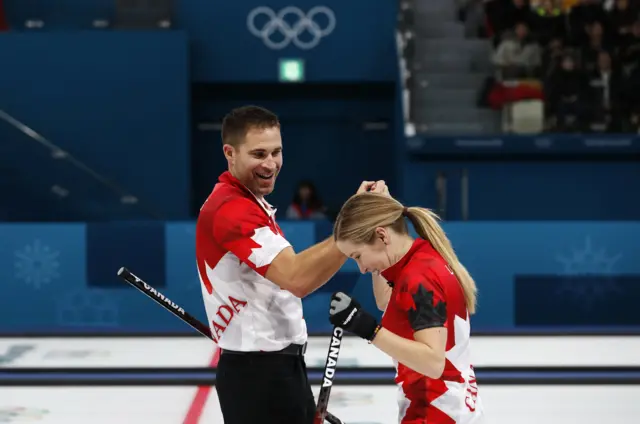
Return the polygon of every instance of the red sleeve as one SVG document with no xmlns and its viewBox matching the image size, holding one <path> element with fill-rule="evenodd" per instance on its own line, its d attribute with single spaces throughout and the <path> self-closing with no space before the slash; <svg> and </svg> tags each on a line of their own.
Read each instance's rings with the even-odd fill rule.
<svg viewBox="0 0 640 424">
<path fill-rule="evenodd" d="M 401 278 L 398 296 L 398 304 L 407 314 L 408 319 L 413 330 L 417 331 L 428 328 L 441 327 L 446 326 L 447 316 L 445 293 L 438 281 L 437 276 L 426 273 L 409 273 Z"/>
<path fill-rule="evenodd" d="M 239 198 L 228 201 L 220 207 L 213 218 L 213 237 L 215 241 L 261 275 L 264 276 L 273 259 L 284 249 L 291 244 L 281 235 L 276 233 L 273 229 L 269 218 L 263 210 L 256 204 L 248 199 Z"/>
</svg>

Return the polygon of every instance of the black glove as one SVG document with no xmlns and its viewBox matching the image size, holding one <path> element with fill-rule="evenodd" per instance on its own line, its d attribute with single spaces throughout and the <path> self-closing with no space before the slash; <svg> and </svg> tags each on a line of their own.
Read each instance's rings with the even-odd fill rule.
<svg viewBox="0 0 640 424">
<path fill-rule="evenodd" d="M 337 292 L 332 295 L 330 304 L 329 319 L 332 324 L 371 342 L 375 337 L 380 327 L 375 318 L 361 307 L 361 306 L 356 300 L 341 292 Z"/>
</svg>

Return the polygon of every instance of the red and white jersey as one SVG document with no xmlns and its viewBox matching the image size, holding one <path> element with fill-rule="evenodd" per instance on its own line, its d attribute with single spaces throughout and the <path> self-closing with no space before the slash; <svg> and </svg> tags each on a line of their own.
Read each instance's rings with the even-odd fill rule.
<svg viewBox="0 0 640 424">
<path fill-rule="evenodd" d="M 229 172 L 224 172 L 212 192 L 202 207 L 196 225 L 196 250 L 197 264 L 207 316 L 214 340 L 220 348 L 239 351 L 273 351 L 282 349 L 292 343 L 303 344 L 307 339 L 307 330 L 300 299 L 265 278 L 266 273 L 273 259 L 290 244 L 284 237 L 280 228 L 275 221 L 275 210 L 266 202 L 257 198 Z"/>
<path fill-rule="evenodd" d="M 450 267 L 428 241 L 417 238 L 408 253 L 397 263 L 383 272 L 382 276 L 393 285 L 391 297 L 382 319 L 383 327 L 402 337 L 413 340 L 414 332 L 428 328 L 445 327 L 447 331 L 446 360 L 443 375 L 438 379 L 429 378 L 401 364 L 396 363 L 397 372 L 395 380 L 399 387 L 399 424 L 421 423 L 438 424 L 479 424 L 483 422 L 483 413 L 474 371 L 471 362 L 470 337 L 470 321 L 462 288 Z"/>
</svg>

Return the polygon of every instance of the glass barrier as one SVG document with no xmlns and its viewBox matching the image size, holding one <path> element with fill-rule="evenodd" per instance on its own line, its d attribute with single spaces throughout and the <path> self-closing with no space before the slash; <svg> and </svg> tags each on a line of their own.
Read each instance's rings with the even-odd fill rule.
<svg viewBox="0 0 640 424">
<path fill-rule="evenodd" d="M 5 111 L 0 110 L 0 195 L 6 200 L 2 202 L 0 219 L 14 221 L 88 221 L 120 219 L 151 219 L 160 218 L 159 214 L 145 207 L 135 195 L 92 168 L 88 165 Z"/>
</svg>

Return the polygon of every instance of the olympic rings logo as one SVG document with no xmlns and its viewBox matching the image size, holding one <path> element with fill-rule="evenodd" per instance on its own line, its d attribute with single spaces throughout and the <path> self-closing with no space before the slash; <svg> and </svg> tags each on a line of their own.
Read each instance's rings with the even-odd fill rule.
<svg viewBox="0 0 640 424">
<path fill-rule="evenodd" d="M 247 17 L 247 26 L 249 31 L 255 36 L 263 40 L 266 46 L 272 49 L 277 50 L 284 48 L 293 42 L 298 48 L 306 50 L 311 49 L 317 46 L 323 37 L 327 36 L 332 33 L 336 25 L 336 18 L 334 12 L 326 6 L 318 6 L 313 8 L 306 14 L 299 8 L 292 6 L 285 7 L 276 14 L 271 8 L 263 6 L 252 10 Z M 257 28 L 256 19 L 262 16 L 266 16 L 269 20 L 261 28 Z M 324 16 L 327 21 L 326 27 L 322 28 L 314 19 L 319 16 Z M 292 15 L 296 19 L 294 24 L 290 25 L 284 18 Z M 299 37 L 306 32 L 312 37 L 309 41 L 304 41 Z M 272 37 L 275 33 L 279 33 L 284 38 L 280 41 L 274 41 Z"/>
</svg>

